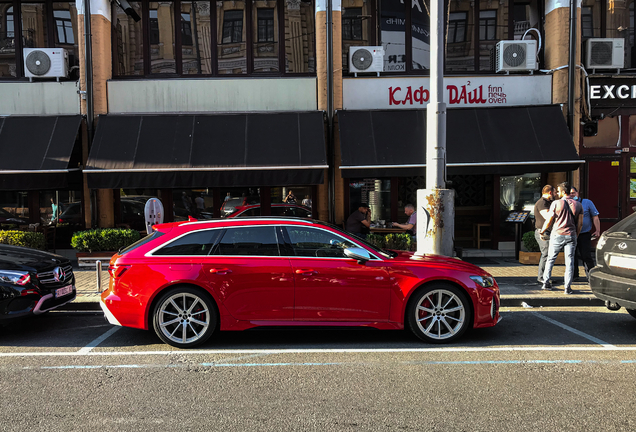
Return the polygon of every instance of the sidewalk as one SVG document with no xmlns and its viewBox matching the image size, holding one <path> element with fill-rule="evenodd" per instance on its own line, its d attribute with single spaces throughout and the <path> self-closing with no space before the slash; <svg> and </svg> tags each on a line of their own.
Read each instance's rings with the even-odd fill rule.
<svg viewBox="0 0 636 432">
<path fill-rule="evenodd" d="M 537 266 L 520 264 L 513 257 L 469 257 L 464 260 L 479 266 L 495 277 L 500 288 L 502 307 L 521 307 L 524 302 L 533 307 L 542 307 L 603 306 L 604 302 L 596 298 L 592 293 L 587 282 L 574 282 L 572 286 L 575 294 L 567 295 L 563 294 L 563 278 L 565 266 L 561 265 L 555 267 L 553 272 L 554 290 L 544 292 L 536 282 L 537 278 Z M 96 270 L 80 270 L 76 267 L 74 271 L 76 279 L 77 298 L 71 303 L 62 308 L 66 310 L 101 310 L 99 304 L 100 295 L 97 288 Z M 107 271 L 102 271 L 102 289 L 107 289 L 109 276 Z M 584 267 L 580 266 L 580 274 L 585 275 Z"/>
</svg>

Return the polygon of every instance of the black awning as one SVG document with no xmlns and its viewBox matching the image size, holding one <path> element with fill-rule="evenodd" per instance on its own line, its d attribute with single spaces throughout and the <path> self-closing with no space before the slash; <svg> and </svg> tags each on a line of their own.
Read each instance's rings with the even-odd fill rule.
<svg viewBox="0 0 636 432">
<path fill-rule="evenodd" d="M 535 172 L 558 172 L 576 169 L 584 161 L 579 159 L 559 105 L 544 106 L 452 109 L 447 110 L 447 173 L 452 174 L 488 174 L 511 175 Z M 344 110 L 338 112 L 338 116 L 341 144 L 341 175 L 346 178 L 359 177 L 383 177 L 424 175 L 426 162 L 426 110 L 392 110 L 364 111 Z"/>
<path fill-rule="evenodd" d="M 81 119 L 80 115 L 72 116 L 12 116 L 0 118 L 0 190 L 11 190 L 64 189 L 79 181 L 81 174 L 78 165 L 81 160 L 81 148 L 75 146 Z"/>
<path fill-rule="evenodd" d="M 222 114 L 212 115 L 104 115 L 99 117 L 99 122 L 85 171 L 89 188 L 134 188 L 139 187 L 172 188 L 232 186 L 265 186 L 321 184 L 327 167 L 324 134 L 323 112 L 311 112 Z"/>
</svg>

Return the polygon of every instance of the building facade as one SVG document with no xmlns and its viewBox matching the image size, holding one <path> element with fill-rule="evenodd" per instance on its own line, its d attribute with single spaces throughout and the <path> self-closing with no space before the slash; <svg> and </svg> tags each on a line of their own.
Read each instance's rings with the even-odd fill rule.
<svg viewBox="0 0 636 432">
<path fill-rule="evenodd" d="M 425 111 L 429 95 L 429 3 L 421 0 L 345 0 L 333 2 L 333 86 L 328 86 L 325 0 L 283 0 L 130 2 L 127 9 L 104 0 L 91 1 L 93 93 L 87 96 L 84 36 L 84 2 L 0 0 L 0 207 L 33 223 L 54 220 L 52 201 L 61 213 L 73 206 L 84 226 L 113 226 L 127 223 L 135 209 L 130 203 L 153 195 L 162 199 L 168 222 L 193 216 L 220 217 L 232 205 L 261 203 L 261 215 L 273 214 L 271 204 L 280 203 L 291 189 L 299 202 L 306 199 L 313 217 L 341 224 L 358 202 L 370 203 L 375 220 L 403 221 L 402 206 L 414 202 L 416 190 L 425 186 Z M 634 42 L 633 3 L 583 2 L 577 10 L 576 63 L 586 63 L 588 38 L 623 38 L 624 68 L 575 71 L 574 124 L 569 132 L 566 125 L 568 98 L 569 7 L 555 1 L 450 1 L 446 26 L 445 95 L 448 106 L 447 181 L 457 191 L 455 233 L 457 246 L 475 246 L 475 226 L 487 226 L 489 241 L 478 246 L 498 248 L 514 239 L 515 225 L 505 221 L 509 212 L 532 207 L 544 184 L 570 180 L 595 201 L 605 224 L 631 213 L 630 181 L 636 166 L 631 160 L 631 67 Z M 539 67 L 513 72 L 498 69 L 497 42 L 534 40 L 538 52 L 524 51 L 526 62 L 535 57 Z M 41 78 L 31 72 L 41 66 L 29 58 L 32 49 L 65 50 L 70 68 L 65 78 Z M 381 72 L 355 73 L 350 58 L 359 47 L 382 47 Z M 621 80 L 629 87 L 630 98 L 605 96 L 605 87 Z M 617 206 L 602 192 L 616 173 Z M 93 134 L 86 127 L 87 99 L 95 112 Z M 328 91 L 333 91 L 334 114 L 328 115 Z M 597 123 L 596 136 L 586 136 Z"/>
</svg>

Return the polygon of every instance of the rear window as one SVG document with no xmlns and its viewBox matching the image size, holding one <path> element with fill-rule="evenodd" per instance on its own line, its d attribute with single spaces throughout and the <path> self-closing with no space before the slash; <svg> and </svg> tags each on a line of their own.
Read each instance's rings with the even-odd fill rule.
<svg viewBox="0 0 636 432">
<path fill-rule="evenodd" d="M 619 222 L 608 230 L 608 232 L 624 232 L 628 233 L 631 237 L 636 237 L 636 213 L 629 216 L 623 220 Z"/>
<path fill-rule="evenodd" d="M 165 234 L 159 231 L 153 231 L 151 234 L 146 236 L 129 246 L 119 252 L 119 255 L 124 255 L 129 252 Z"/>
</svg>

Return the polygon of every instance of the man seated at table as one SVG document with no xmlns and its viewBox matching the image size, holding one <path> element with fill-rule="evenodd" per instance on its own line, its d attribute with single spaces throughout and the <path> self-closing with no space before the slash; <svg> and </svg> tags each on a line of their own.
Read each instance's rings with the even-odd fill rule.
<svg viewBox="0 0 636 432">
<path fill-rule="evenodd" d="M 392 223 L 392 226 L 407 230 L 407 234 L 408 233 L 414 236 L 416 235 L 416 229 L 417 215 L 414 206 L 411 204 L 407 204 L 404 208 L 404 213 L 407 215 L 408 219 L 406 223 L 402 224 L 395 222 Z"/>
<path fill-rule="evenodd" d="M 359 204 L 358 209 L 352 213 L 348 218 L 346 222 L 346 230 L 351 233 L 359 237 L 364 238 L 369 231 L 370 225 L 370 215 L 369 206 L 366 204 Z"/>
</svg>

